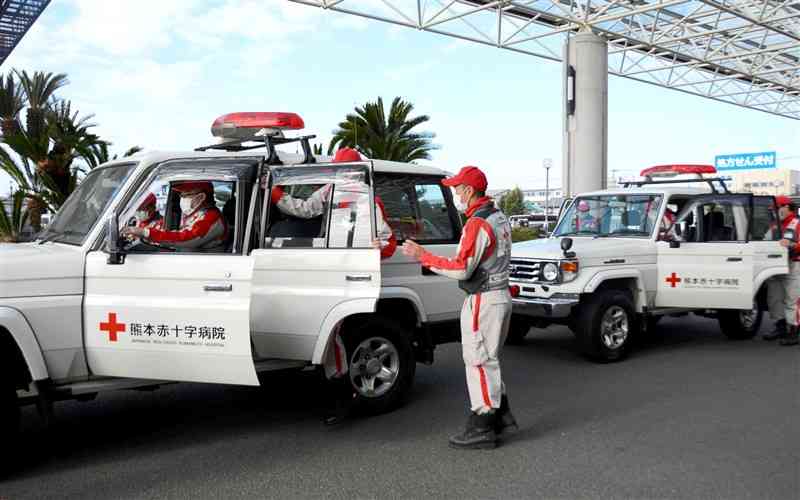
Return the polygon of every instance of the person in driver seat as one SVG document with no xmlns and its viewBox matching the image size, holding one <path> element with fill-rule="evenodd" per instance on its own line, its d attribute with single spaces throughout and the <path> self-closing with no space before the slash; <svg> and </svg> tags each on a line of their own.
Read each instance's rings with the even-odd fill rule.
<svg viewBox="0 0 800 500">
<path fill-rule="evenodd" d="M 328 184 L 318 189 L 305 200 L 288 195 L 280 186 L 273 187 L 271 194 L 271 202 L 283 213 L 299 218 L 308 219 L 316 217 L 324 213 L 332 185 Z M 375 203 L 378 210 L 376 223 L 379 238 L 376 244 L 381 249 L 381 259 L 387 259 L 393 255 L 397 246 L 397 240 L 390 226 L 386 221 L 387 217 L 384 204 L 379 197 L 375 195 Z M 363 161 L 362 157 L 354 148 L 340 148 L 333 159 L 333 163 L 346 163 Z M 335 209 L 342 209 L 349 208 L 347 201 L 340 201 Z"/>
<path fill-rule="evenodd" d="M 228 228 L 220 210 L 214 204 L 214 191 L 213 184 L 208 181 L 184 181 L 173 185 L 173 191 L 180 193 L 181 222 L 178 230 L 167 230 L 160 227 L 128 227 L 123 230 L 123 234 L 130 235 L 141 238 L 145 242 L 178 249 L 184 251 L 217 252 L 224 251 Z"/>
</svg>

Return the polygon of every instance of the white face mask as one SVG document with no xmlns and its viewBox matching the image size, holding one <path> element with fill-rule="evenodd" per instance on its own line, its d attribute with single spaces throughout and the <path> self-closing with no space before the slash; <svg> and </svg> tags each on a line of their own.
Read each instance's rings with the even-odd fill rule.
<svg viewBox="0 0 800 500">
<path fill-rule="evenodd" d="M 199 197 L 205 195 L 199 194 L 198 195 L 181 197 L 180 202 L 180 206 L 181 210 L 184 215 L 190 215 L 195 209 L 203 200 Z"/>
<path fill-rule="evenodd" d="M 450 188 L 451 190 L 455 206 L 459 212 L 465 212 L 467 208 L 466 204 L 462 202 L 461 198 L 454 188 Z"/>
</svg>

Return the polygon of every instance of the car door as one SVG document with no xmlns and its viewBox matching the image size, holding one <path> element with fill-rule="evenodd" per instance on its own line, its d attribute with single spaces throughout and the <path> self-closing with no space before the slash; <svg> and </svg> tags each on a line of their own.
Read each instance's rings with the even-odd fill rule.
<svg viewBox="0 0 800 500">
<path fill-rule="evenodd" d="M 185 248 L 177 252 L 168 247 L 152 247 L 141 242 L 131 245 L 121 265 L 110 264 L 107 253 L 101 249 L 87 254 L 84 311 L 85 344 L 89 368 L 94 375 L 163 380 L 258 385 L 252 355 L 249 324 L 253 259 L 240 250 L 244 211 L 257 166 L 254 161 L 209 159 L 165 163 L 156 168 L 120 212 L 120 226 L 125 225 L 142 200 L 151 193 L 169 192 L 162 208 L 162 223 L 168 230 L 172 211 L 178 204 L 169 187 L 180 181 L 193 180 L 209 181 L 214 185 L 213 202 L 224 216 L 233 222 L 227 227 L 231 245 L 217 253 L 198 253 Z"/>
<path fill-rule="evenodd" d="M 777 274 L 788 273 L 787 251 L 779 243 L 781 236 L 781 224 L 776 208 L 776 202 L 773 196 L 753 196 L 751 243 L 754 253 L 754 262 L 753 279 L 757 283 L 770 276 Z"/>
<path fill-rule="evenodd" d="M 262 358 L 278 358 L 310 361 L 321 355 L 328 338 L 341 320 L 350 315 L 374 312 L 381 287 L 380 251 L 372 245 L 376 238 L 375 211 L 371 163 L 324 164 L 271 167 L 263 198 L 268 201 L 260 206 L 262 225 L 251 256 L 254 262 L 252 300 L 252 339 L 257 355 Z M 314 211 L 306 211 L 303 218 L 285 211 L 284 205 L 269 203 L 272 186 L 278 187 L 295 200 L 308 200 L 315 196 L 322 196 Z"/>
<path fill-rule="evenodd" d="M 751 309 L 753 302 L 753 284 L 754 256 L 753 247 L 748 243 L 750 238 L 750 225 L 749 208 L 752 203 L 752 195 L 713 194 L 695 197 L 688 202 L 677 218 L 681 242 L 658 242 L 658 282 L 656 300 L 656 307 L 673 307 L 723 309 Z"/>
</svg>

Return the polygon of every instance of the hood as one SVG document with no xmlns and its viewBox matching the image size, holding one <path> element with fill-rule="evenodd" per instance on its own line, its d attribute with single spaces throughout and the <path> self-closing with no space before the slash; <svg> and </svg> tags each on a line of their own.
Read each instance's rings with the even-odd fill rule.
<svg viewBox="0 0 800 500">
<path fill-rule="evenodd" d="M 26 243 L 22 244 L 0 244 L 0 298 L 82 294 L 83 290 L 84 257 L 82 248 L 58 243 Z"/>
<path fill-rule="evenodd" d="M 576 253 L 576 257 L 583 267 L 595 265 L 642 264 L 656 261 L 657 248 L 655 243 L 649 239 L 637 238 L 606 238 L 572 237 L 573 244 L 570 250 Z M 562 238 L 547 238 L 517 243 L 512 246 L 512 258 L 531 258 L 552 260 L 563 259 L 563 252 L 560 247 Z M 616 262 L 608 262 L 612 259 Z"/>
</svg>

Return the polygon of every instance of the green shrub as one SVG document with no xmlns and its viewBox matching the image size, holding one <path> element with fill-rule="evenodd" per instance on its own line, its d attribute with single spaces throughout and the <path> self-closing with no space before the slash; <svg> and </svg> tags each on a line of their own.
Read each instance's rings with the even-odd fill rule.
<svg viewBox="0 0 800 500">
<path fill-rule="evenodd" d="M 539 238 L 539 230 L 537 229 L 524 227 L 512 228 L 512 242 L 521 242 Z"/>
</svg>

